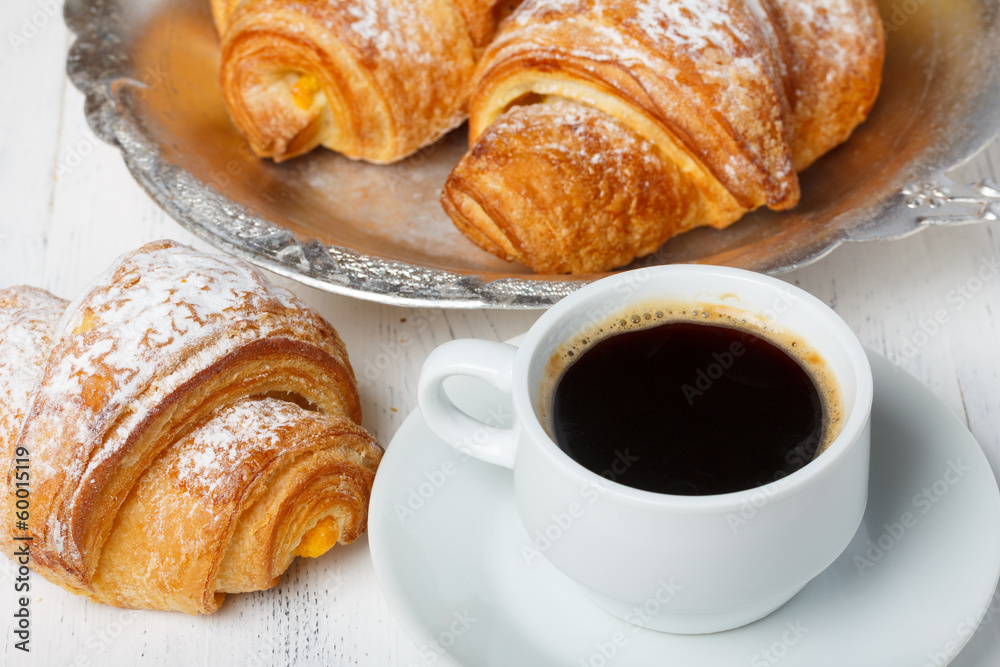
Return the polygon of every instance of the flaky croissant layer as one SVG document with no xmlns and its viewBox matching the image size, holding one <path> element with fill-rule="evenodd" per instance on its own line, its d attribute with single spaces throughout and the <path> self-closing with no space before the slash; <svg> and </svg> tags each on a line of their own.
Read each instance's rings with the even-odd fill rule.
<svg viewBox="0 0 1000 667">
<path fill-rule="evenodd" d="M 9 555 L 16 541 L 30 538 L 32 567 L 48 579 L 76 593 L 119 606 L 210 613 L 218 608 L 225 594 L 272 587 L 296 555 L 318 556 L 338 542 L 349 543 L 365 530 L 370 489 L 383 449 L 357 423 L 361 416 L 354 376 L 339 336 L 319 315 L 245 263 L 206 255 L 170 242 L 157 242 L 125 256 L 70 305 L 34 288 L 0 289 L 0 450 L 9 462 L 2 541 Z M 30 459 L 31 519 L 26 525 L 13 522 L 18 474 L 14 458 Z"/>
<path fill-rule="evenodd" d="M 609 263 L 617 266 L 654 251 L 664 241 L 658 227 L 641 223 L 668 215 L 681 228 L 689 228 L 705 218 L 702 201 L 691 182 L 680 174 L 677 164 L 664 159 L 657 147 L 612 117 L 595 109 L 565 101 L 556 102 L 515 107 L 489 126 L 449 180 L 444 206 L 460 229 L 481 246 L 506 259 L 523 261 L 541 273 L 597 272 Z"/>
<path fill-rule="evenodd" d="M 796 205 L 800 195 L 797 172 L 844 140 L 869 115 L 880 85 L 885 36 L 873 0 L 527 0 L 503 25 L 479 64 L 470 104 L 470 150 L 449 178 L 441 200 L 458 227 L 485 250 L 545 273 L 600 273 L 652 252 L 667 239 L 694 226 L 725 227 L 760 205 L 783 211 Z"/>
<path fill-rule="evenodd" d="M 509 3 L 496 0 L 319 0 L 307 3 L 284 0 L 212 0 L 213 15 L 222 40 L 220 81 L 230 115 L 257 155 L 283 161 L 321 145 L 352 158 L 379 163 L 395 162 L 429 144 L 464 121 L 469 87 L 478 58 Z"/>
</svg>

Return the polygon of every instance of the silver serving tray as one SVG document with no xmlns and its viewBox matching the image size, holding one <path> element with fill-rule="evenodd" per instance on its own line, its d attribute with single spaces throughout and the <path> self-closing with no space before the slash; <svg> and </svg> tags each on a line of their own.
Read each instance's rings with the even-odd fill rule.
<svg viewBox="0 0 1000 667">
<path fill-rule="evenodd" d="M 186 228 L 213 245 L 273 271 L 321 289 L 384 303 L 410 306 L 527 308 L 548 306 L 598 276 L 537 275 L 478 250 L 455 229 L 437 202 L 442 184 L 466 148 L 464 128 L 398 165 L 383 167 L 353 162 L 324 149 L 282 165 L 254 159 L 228 118 L 217 82 L 218 40 L 211 21 L 208 0 L 66 0 L 65 19 L 78 38 L 67 59 L 72 82 L 85 93 L 87 121 L 100 138 L 120 148 L 129 170 L 155 201 Z M 1000 4 L 985 0 L 883 0 L 882 9 L 889 39 L 883 90 L 870 119 L 849 140 L 802 175 L 802 203 L 792 212 L 757 211 L 725 230 L 698 229 L 675 238 L 633 266 L 685 262 L 720 264 L 767 272 L 785 271 L 814 261 L 844 242 L 899 238 L 931 225 L 973 222 L 1000 217 L 1000 189 L 993 183 L 970 185 L 952 183 L 944 174 L 990 143 L 1000 127 Z"/>
</svg>

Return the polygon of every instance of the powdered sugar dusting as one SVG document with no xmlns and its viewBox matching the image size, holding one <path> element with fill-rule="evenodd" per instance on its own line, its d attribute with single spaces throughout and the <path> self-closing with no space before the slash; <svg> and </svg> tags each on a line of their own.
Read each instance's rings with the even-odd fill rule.
<svg viewBox="0 0 1000 667">
<path fill-rule="evenodd" d="M 372 2 L 362 2 L 353 4 L 347 9 L 347 13 L 351 17 L 350 28 L 361 37 L 373 45 L 380 51 L 389 51 L 394 37 L 392 31 L 383 26 L 389 25 L 394 29 L 400 27 L 399 14 L 394 10 L 393 5 L 378 7 Z M 379 13 L 380 8 L 382 12 L 382 22 Z"/>
<path fill-rule="evenodd" d="M 496 51 L 505 43 L 523 45 L 526 39 L 534 49 L 556 44 L 560 50 L 567 48 L 561 35 L 592 32 L 599 40 L 573 39 L 568 50 L 577 55 L 605 62 L 631 62 L 657 68 L 674 53 L 682 53 L 696 62 L 705 51 L 723 51 L 729 55 L 729 59 L 744 67 L 758 67 L 753 56 L 758 41 L 752 24 L 747 22 L 745 4 L 731 0 L 702 0 L 696 3 L 683 0 L 640 0 L 634 3 L 618 3 L 611 0 L 528 0 L 515 14 L 516 31 L 508 31 L 498 39 Z M 709 69 L 719 61 L 713 54 L 700 68 Z"/>
<path fill-rule="evenodd" d="M 811 0 L 807 3 L 800 0 L 771 0 L 776 10 L 788 17 L 790 27 L 794 30 L 801 30 L 819 50 L 818 56 L 828 65 L 841 70 L 846 69 L 856 62 L 858 42 L 870 39 L 874 31 L 870 14 L 859 10 L 859 0 Z"/>
<path fill-rule="evenodd" d="M 490 49 L 490 53 L 499 55 L 505 47 L 513 51 L 521 51 L 529 48 L 546 52 L 565 52 L 575 56 L 600 62 L 632 62 L 651 67 L 657 65 L 660 59 L 654 57 L 639 44 L 611 25 L 600 21 L 590 21 L 583 13 L 591 10 L 597 18 L 601 18 L 606 8 L 603 2 L 590 0 L 557 0 L 546 2 L 530 0 L 520 6 L 510 23 L 518 28 L 502 32 Z M 572 45 L 563 43 L 559 36 L 576 31 L 592 31 L 600 38 L 595 45 L 586 40 L 572 40 Z M 488 54 L 484 60 L 494 57 Z"/>
<path fill-rule="evenodd" d="M 49 351 L 56 326 L 66 306 L 67 302 L 39 289 L 27 287 L 0 289 L 0 452 L 13 448 L 28 408 L 31 394 L 42 373 L 42 363 Z"/>
<path fill-rule="evenodd" d="M 257 400 L 245 400 L 216 412 L 212 418 L 188 437 L 189 441 L 178 445 L 182 452 L 175 465 L 177 478 L 183 485 L 201 487 L 213 493 L 220 484 L 224 484 L 232 471 L 262 454 L 281 446 L 284 433 L 289 426 L 311 415 L 294 404 L 269 398 Z"/>
<path fill-rule="evenodd" d="M 829 149 L 845 140 L 859 123 L 866 117 L 881 80 L 881 66 L 884 53 L 884 35 L 878 8 L 869 0 L 769 0 L 769 7 L 784 35 L 790 77 L 794 91 L 793 110 L 795 125 L 796 168 L 803 168 Z"/>
<path fill-rule="evenodd" d="M 47 393 L 57 393 L 66 400 L 78 401 L 85 390 L 87 378 L 98 372 L 106 374 L 110 385 L 124 395 L 133 395 L 154 375 L 165 371 L 164 365 L 180 361 L 179 352 L 210 342 L 235 311 L 246 318 L 265 309 L 267 299 L 276 297 L 284 306 L 298 308 L 295 298 L 284 289 L 271 287 L 270 292 L 263 290 L 264 280 L 256 270 L 242 264 L 175 247 L 130 256 L 115 272 L 98 279 L 97 285 L 116 279 L 104 289 L 93 289 L 83 309 L 70 308 L 71 317 L 63 325 L 62 345 L 75 349 L 73 354 L 63 355 L 46 388 Z"/>
<path fill-rule="evenodd" d="M 413 0 L 406 2 L 387 0 L 335 0 L 326 25 L 335 31 L 337 22 L 344 21 L 355 39 L 355 45 L 363 50 L 372 50 L 378 59 L 390 63 L 404 59 L 409 63 L 431 65 L 439 61 L 427 38 L 443 27 L 435 25 L 429 4 L 438 0 Z"/>
<path fill-rule="evenodd" d="M 532 153 L 561 154 L 575 163 L 587 166 L 587 173 L 581 178 L 599 178 L 608 170 L 621 172 L 627 180 L 631 162 L 638 155 L 648 163 L 663 159 L 656 146 L 606 114 L 593 108 L 558 99 L 546 100 L 543 118 L 524 107 L 515 107 L 499 118 L 490 128 L 490 134 L 513 136 L 538 135 L 529 126 L 534 123 L 558 124 L 573 131 L 577 140 L 571 144 L 561 139 L 558 133 L 552 133 L 552 141 L 534 143 L 530 148 Z M 593 151 L 593 139 L 588 140 L 588 135 L 600 135 L 603 139 L 600 151 Z M 648 183 L 635 183 L 639 188 L 653 185 Z"/>
<path fill-rule="evenodd" d="M 692 53 L 703 51 L 711 46 L 733 49 L 745 48 L 752 38 L 733 20 L 728 2 L 717 2 L 702 0 L 696 3 L 677 2 L 673 0 L 646 0 L 638 3 L 635 18 L 644 33 L 658 42 L 668 42 L 679 48 Z"/>
</svg>

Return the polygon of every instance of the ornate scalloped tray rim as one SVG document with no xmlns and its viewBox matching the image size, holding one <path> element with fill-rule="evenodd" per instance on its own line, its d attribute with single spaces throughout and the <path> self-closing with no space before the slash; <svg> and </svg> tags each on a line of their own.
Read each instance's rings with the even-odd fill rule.
<svg viewBox="0 0 1000 667">
<path fill-rule="evenodd" d="M 129 75 L 134 71 L 126 53 L 113 47 L 121 42 L 121 17 L 105 8 L 110 0 L 67 0 L 64 6 L 64 20 L 77 37 L 68 55 L 67 72 L 73 84 L 86 95 L 85 111 L 88 123 L 97 136 L 120 149 L 128 169 L 141 186 L 168 214 L 201 239 L 222 250 L 288 278 L 328 292 L 396 306 L 466 308 L 545 308 L 600 276 L 548 277 L 527 278 L 464 274 L 371 256 L 347 248 L 325 245 L 316 240 L 301 240 L 288 230 L 250 212 L 185 171 L 160 160 L 158 148 L 146 139 L 125 105 L 119 103 L 116 93 L 123 85 L 141 88 L 146 84 Z M 940 170 L 906 187 L 882 204 L 881 214 L 851 228 L 827 245 L 790 264 L 763 269 L 772 274 L 797 269 L 824 257 L 845 242 L 895 239 L 915 233 L 933 224 L 961 224 L 1000 219 L 1000 186 L 990 182 L 967 185 L 953 182 Z M 981 140 L 963 162 L 990 143 L 989 135 Z"/>
</svg>

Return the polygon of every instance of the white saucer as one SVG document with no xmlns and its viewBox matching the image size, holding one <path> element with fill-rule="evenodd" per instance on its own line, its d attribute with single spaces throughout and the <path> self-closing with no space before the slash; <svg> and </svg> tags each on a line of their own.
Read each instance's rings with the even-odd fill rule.
<svg viewBox="0 0 1000 667">
<path fill-rule="evenodd" d="M 381 587 L 398 622 L 433 665 L 544 667 L 619 667 L 672 665 L 716 667 L 747 665 L 754 667 L 870 667 L 946 665 L 970 639 L 989 603 L 1000 573 L 1000 495 L 993 473 L 977 442 L 956 417 L 923 386 L 881 356 L 869 352 L 875 381 L 870 497 L 863 524 L 845 553 L 784 607 L 750 626 L 713 635 L 681 636 L 643 630 L 612 617 L 593 604 L 577 585 L 540 557 L 525 557 L 531 542 L 516 516 L 511 471 L 465 457 L 434 437 L 415 410 L 396 433 L 381 464 L 371 499 L 369 530 L 371 554 Z M 496 394 L 474 381 L 455 378 L 449 390 L 458 405 L 480 419 Z"/>
</svg>

